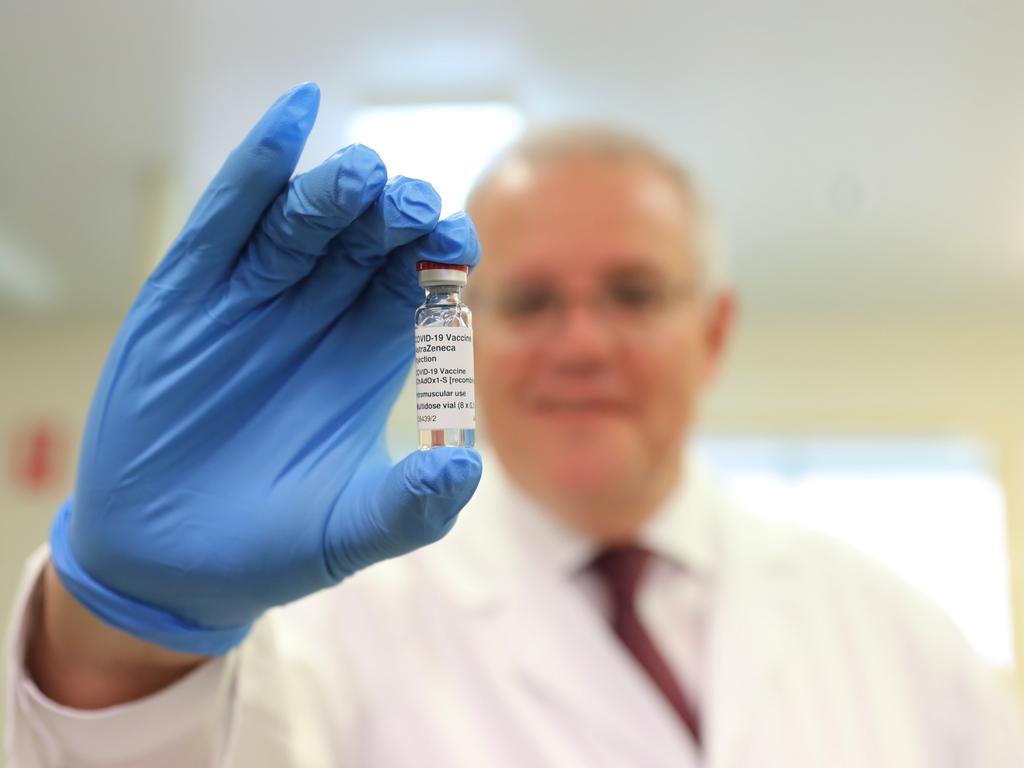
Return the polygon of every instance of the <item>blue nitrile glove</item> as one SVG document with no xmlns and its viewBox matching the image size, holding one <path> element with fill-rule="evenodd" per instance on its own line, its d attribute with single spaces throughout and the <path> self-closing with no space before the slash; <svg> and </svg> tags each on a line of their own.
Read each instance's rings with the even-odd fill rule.
<svg viewBox="0 0 1024 768">
<path fill-rule="evenodd" d="M 94 396 L 86 427 L 74 495 L 59 512 L 51 530 L 52 562 L 72 595 L 110 625 L 174 650 L 218 654 L 240 642 L 260 612 L 323 588 L 376 561 L 405 553 L 445 535 L 478 483 L 482 465 L 475 451 L 451 448 L 416 452 L 392 467 L 385 446 L 384 425 L 414 354 L 413 310 L 423 300 L 413 266 L 418 259 L 475 265 L 480 249 L 470 220 L 461 214 L 439 222 L 440 199 L 428 183 L 400 178 L 387 182 L 385 167 L 373 151 L 357 144 L 340 151 L 316 168 L 289 181 L 318 110 L 319 89 L 304 83 L 281 97 L 228 158 L 164 259 L 142 288 L 116 339 Z"/>
</svg>

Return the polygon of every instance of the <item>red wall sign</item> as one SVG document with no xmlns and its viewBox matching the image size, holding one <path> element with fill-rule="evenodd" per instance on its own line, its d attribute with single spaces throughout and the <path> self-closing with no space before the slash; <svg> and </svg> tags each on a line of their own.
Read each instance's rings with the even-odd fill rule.
<svg viewBox="0 0 1024 768">
<path fill-rule="evenodd" d="M 60 482 L 64 456 L 63 452 L 64 444 L 60 431 L 51 421 L 39 420 L 17 426 L 13 430 L 11 440 L 11 478 L 13 486 L 21 491 L 38 492 L 50 490 Z"/>
</svg>

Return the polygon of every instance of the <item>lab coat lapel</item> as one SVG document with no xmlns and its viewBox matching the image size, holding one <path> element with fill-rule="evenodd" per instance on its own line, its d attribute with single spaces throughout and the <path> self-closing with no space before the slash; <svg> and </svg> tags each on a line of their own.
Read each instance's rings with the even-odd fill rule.
<svg viewBox="0 0 1024 768">
<path fill-rule="evenodd" d="M 542 583 L 538 580 L 527 582 L 504 602 L 497 620 L 506 650 L 518 669 L 522 683 L 540 708 L 563 713 L 574 713 L 581 729 L 575 736 L 576 741 L 590 740 L 593 753 L 588 765 L 691 765 L 693 750 L 677 720 L 622 647 L 598 613 L 567 583 Z M 537 579 L 537 575 L 524 574 L 524 579 Z M 680 762 L 688 753 L 691 761 Z"/>
<path fill-rule="evenodd" d="M 787 550 L 790 545 L 782 532 L 737 510 L 724 500 L 716 508 L 718 565 L 709 642 L 710 677 L 704 711 L 706 765 L 710 768 L 737 768 L 741 766 L 768 766 L 767 755 L 779 756 L 766 746 L 777 743 L 779 722 L 775 716 L 782 702 L 779 695 L 787 661 L 787 639 L 798 620 L 793 577 Z"/>
<path fill-rule="evenodd" d="M 448 572 L 448 586 L 466 611 L 491 624 L 491 635 L 509 661 L 510 691 L 525 691 L 527 708 L 535 713 L 552 713 L 548 720 L 564 723 L 578 722 L 578 727 L 563 734 L 573 755 L 587 754 L 587 768 L 609 765 L 682 766 L 695 765 L 692 748 L 672 711 L 623 650 L 603 618 L 564 576 L 559 576 L 519 536 L 514 516 L 519 512 L 507 502 L 517 496 L 493 470 L 488 483 L 479 490 L 464 514 L 467 524 L 460 533 L 463 545 L 457 558 L 446 558 L 443 566 Z"/>
</svg>

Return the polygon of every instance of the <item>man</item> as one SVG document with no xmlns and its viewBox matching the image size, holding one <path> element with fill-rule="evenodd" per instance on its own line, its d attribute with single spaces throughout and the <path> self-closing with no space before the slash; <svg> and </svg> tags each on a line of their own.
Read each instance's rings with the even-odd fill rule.
<svg viewBox="0 0 1024 768">
<path fill-rule="evenodd" d="M 516 146 L 486 175 L 469 204 L 488 255 L 470 280 L 476 319 L 478 393 L 493 448 L 479 489 L 450 535 L 432 546 L 405 554 L 446 534 L 480 479 L 480 458 L 465 448 L 418 452 L 391 469 L 382 446 L 383 422 L 411 357 L 416 260 L 476 264 L 477 238 L 464 216 L 437 222 L 437 196 L 419 181 L 392 180 L 372 151 L 350 147 L 288 184 L 319 101 L 315 86 L 303 85 L 283 96 L 233 153 L 131 310 L 101 378 L 88 423 L 74 496 L 56 518 L 49 548 L 30 563 L 14 638 L 9 752 L 15 765 L 446 766 L 1012 766 L 1024 759 L 1016 717 L 944 618 L 885 574 L 834 544 L 760 523 L 732 508 L 685 447 L 700 400 L 712 380 L 732 320 L 732 300 L 719 278 L 695 190 L 683 173 L 639 141 L 596 130 L 552 134 Z"/>
</svg>

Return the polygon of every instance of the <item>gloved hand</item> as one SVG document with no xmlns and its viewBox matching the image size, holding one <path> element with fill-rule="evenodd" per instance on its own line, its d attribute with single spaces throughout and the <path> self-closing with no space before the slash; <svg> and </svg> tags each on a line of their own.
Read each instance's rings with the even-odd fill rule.
<svg viewBox="0 0 1024 768">
<path fill-rule="evenodd" d="M 434 541 L 446 533 L 478 484 L 482 464 L 475 451 L 453 448 L 416 452 L 392 467 L 385 446 L 384 425 L 414 354 L 413 314 L 423 295 L 414 273 L 417 259 L 475 265 L 480 249 L 470 220 L 461 214 L 439 222 L 440 199 L 428 183 L 400 178 L 389 182 L 381 159 L 367 147 L 352 145 L 289 182 L 319 107 L 319 89 L 304 83 L 280 97 L 232 154 L 197 204 L 178 239 L 140 291 L 119 333 L 97 386 L 87 422 L 74 494 L 59 512 L 51 529 L 52 561 L 69 592 L 103 621 L 146 640 L 186 653 L 218 654 L 239 643 L 260 612 L 338 582 L 358 569 Z"/>
</svg>

